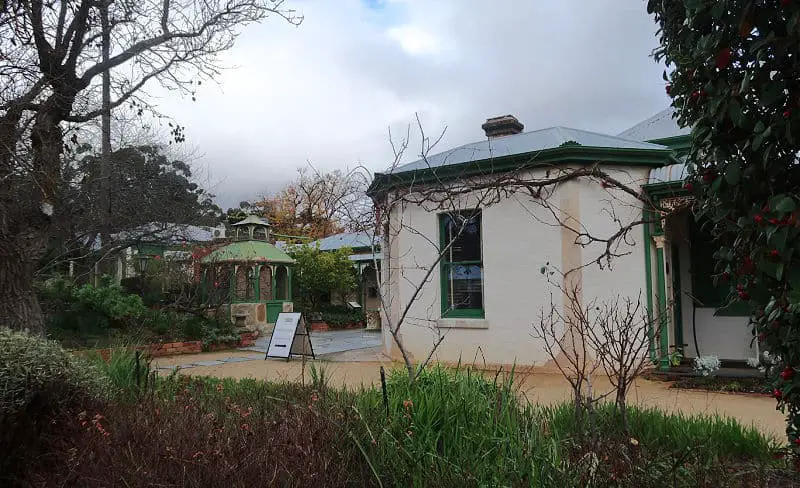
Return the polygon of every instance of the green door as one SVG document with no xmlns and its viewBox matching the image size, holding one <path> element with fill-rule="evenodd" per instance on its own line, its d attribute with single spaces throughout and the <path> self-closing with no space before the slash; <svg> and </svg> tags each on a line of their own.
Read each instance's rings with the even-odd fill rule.
<svg viewBox="0 0 800 488">
<path fill-rule="evenodd" d="M 279 313 L 282 313 L 284 300 L 275 300 L 266 302 L 267 322 L 275 324 Z"/>
</svg>

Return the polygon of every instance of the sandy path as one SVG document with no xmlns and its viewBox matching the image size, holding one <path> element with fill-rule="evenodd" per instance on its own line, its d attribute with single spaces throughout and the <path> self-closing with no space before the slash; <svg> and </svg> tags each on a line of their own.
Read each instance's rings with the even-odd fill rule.
<svg viewBox="0 0 800 488">
<path fill-rule="evenodd" d="M 744 425 L 754 425 L 767 434 L 783 440 L 785 425 L 784 415 L 775 410 L 775 401 L 771 398 L 762 396 L 670 389 L 668 383 L 640 379 L 631 393 L 631 401 L 640 405 L 657 407 L 666 411 L 694 414 L 717 414 L 738 419 Z M 199 366 L 184 370 L 185 374 L 240 378 L 255 378 L 274 381 L 300 381 L 302 376 L 302 361 L 296 358 L 289 362 L 274 359 L 266 360 L 255 360 L 211 366 Z M 332 385 L 354 387 L 364 385 L 379 384 L 379 369 L 382 364 L 387 370 L 402 365 L 388 361 L 380 361 L 378 353 L 366 357 L 375 361 L 349 361 L 347 356 L 335 357 L 346 361 L 316 360 L 316 365 L 324 365 Z M 531 402 L 545 404 L 560 402 L 570 398 L 569 384 L 559 375 L 547 370 L 535 371 L 518 375 L 520 390 Z M 159 358 L 154 361 L 159 367 L 232 357 L 254 356 L 252 352 L 229 352 L 224 352 L 164 358 Z M 595 384 L 596 391 L 606 391 L 610 384 L 604 377 Z"/>
</svg>

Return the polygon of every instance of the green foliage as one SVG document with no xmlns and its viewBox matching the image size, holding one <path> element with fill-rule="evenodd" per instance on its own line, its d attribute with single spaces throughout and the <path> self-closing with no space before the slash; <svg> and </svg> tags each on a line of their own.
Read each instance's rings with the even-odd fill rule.
<svg viewBox="0 0 800 488">
<path fill-rule="evenodd" d="M 356 397 L 364 423 L 357 442 L 383 486 L 655 486 L 666 483 L 672 486 L 727 486 L 731 475 L 724 467 L 745 461 L 767 466 L 774 462 L 775 442 L 761 435 L 755 428 L 745 428 L 732 420 L 715 417 L 692 417 L 668 414 L 652 409 L 629 408 L 630 432 L 626 433 L 613 404 L 598 405 L 589 422 L 576 420 L 574 406 L 570 404 L 542 407 L 528 405 L 514 386 L 514 372 L 487 377 L 478 371 L 437 368 L 427 370 L 411 385 L 404 371 L 393 371 L 388 380 L 389 415 L 384 411 L 380 393 L 370 389 Z"/>
<path fill-rule="evenodd" d="M 98 196 L 108 184 L 110 217 L 113 232 L 126 231 L 155 222 L 190 223 L 200 225 L 216 225 L 222 217 L 222 210 L 213 202 L 214 196 L 195 183 L 190 165 L 182 161 L 170 159 L 161 146 L 153 145 L 125 146 L 112 152 L 109 162 L 103 163 L 99 153 L 85 152 L 66 168 L 65 179 L 74 183 L 65 188 L 66 211 L 74 215 L 75 223 L 82 229 L 95 229 L 100 210 L 96 207 L 104 200 Z M 101 164 L 111 164 L 111 181 L 102 180 Z"/>
<path fill-rule="evenodd" d="M 698 213 L 709 221 L 718 246 L 716 278 L 731 285 L 730 301 L 749 302 L 753 308 L 752 327 L 763 348 L 781 357 L 783 364 L 781 378 L 775 380 L 775 394 L 782 409 L 788 409 L 788 438 L 800 444 L 800 375 L 794 374 L 800 366 L 800 223 L 798 217 L 800 129 L 800 2 L 788 0 L 746 1 L 687 0 L 668 2 L 649 0 L 648 7 L 660 27 L 661 45 L 655 56 L 671 65 L 665 79 L 681 124 L 692 127 L 691 176 L 685 187 L 698 198 Z"/>
<path fill-rule="evenodd" d="M 49 312 L 48 319 L 51 326 L 74 331 L 94 331 L 111 328 L 124 328 L 132 325 L 145 314 L 146 310 L 141 298 L 136 295 L 127 293 L 120 287 L 110 283 L 107 278 L 98 286 L 87 284 L 78 287 L 70 281 L 59 277 L 46 280 L 39 289 L 45 309 Z"/>
<path fill-rule="evenodd" d="M 58 343 L 22 333 L 13 332 L 8 329 L 0 328 L 0 416 L 8 416 L 27 409 L 35 402 L 39 403 L 36 407 L 45 410 L 54 409 L 90 398 L 102 397 L 107 386 L 96 369 L 65 351 Z"/>
<path fill-rule="evenodd" d="M 0 486 L 19 486 L 14 481 L 14 473 L 24 470 L 41 457 L 38 448 L 47 437 L 44 433 L 55 430 L 63 437 L 60 421 L 66 417 L 74 426 L 76 414 L 105 398 L 108 390 L 106 379 L 88 363 L 73 356 L 56 343 L 37 337 L 0 328 L 0 454 Z"/>
<path fill-rule="evenodd" d="M 220 320 L 206 316 L 189 314 L 183 315 L 174 312 L 161 310 L 149 310 L 144 321 L 144 326 L 161 337 L 159 339 L 202 340 L 205 347 L 214 344 L 233 343 L 239 340 L 239 336 L 234 325 L 230 321 Z"/>
<path fill-rule="evenodd" d="M 307 313 L 316 312 L 320 304 L 328 301 L 332 292 L 343 291 L 348 292 L 354 290 L 357 284 L 355 270 L 349 258 L 351 250 L 347 248 L 323 252 L 317 247 L 306 244 L 292 247 L 289 251 L 290 256 L 296 261 L 295 268 L 295 274 L 301 302 Z"/>
<path fill-rule="evenodd" d="M 120 285 L 127 293 L 140 296 L 145 306 L 152 306 L 160 304 L 165 301 L 166 296 L 162 290 L 162 284 L 160 280 L 154 279 L 149 275 L 143 276 L 130 277 L 122 279 Z"/>
<path fill-rule="evenodd" d="M 129 400 L 137 398 L 147 389 L 148 383 L 155 380 L 151 379 L 150 361 L 146 354 L 137 350 L 133 344 L 112 348 L 107 361 L 98 353 L 92 353 L 89 357 L 98 375 L 105 378 L 110 386 L 110 392 L 114 397 Z"/>
<path fill-rule="evenodd" d="M 345 305 L 340 306 L 330 305 L 321 306 L 318 315 L 320 319 L 325 322 L 333 328 L 345 326 L 354 323 L 364 322 L 365 318 L 365 313 L 363 309 L 353 309 Z"/>
</svg>

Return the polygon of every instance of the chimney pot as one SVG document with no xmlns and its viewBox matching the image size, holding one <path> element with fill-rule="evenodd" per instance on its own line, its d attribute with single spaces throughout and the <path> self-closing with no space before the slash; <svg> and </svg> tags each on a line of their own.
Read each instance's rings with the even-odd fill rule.
<svg viewBox="0 0 800 488">
<path fill-rule="evenodd" d="M 485 131 L 486 137 L 490 139 L 503 136 L 519 134 L 523 131 L 524 126 L 514 115 L 505 115 L 490 118 L 489 117 L 481 127 Z"/>
</svg>

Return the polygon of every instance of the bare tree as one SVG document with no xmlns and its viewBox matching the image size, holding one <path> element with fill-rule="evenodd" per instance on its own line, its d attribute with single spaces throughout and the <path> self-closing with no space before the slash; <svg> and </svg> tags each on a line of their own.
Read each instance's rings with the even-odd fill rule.
<svg viewBox="0 0 800 488">
<path fill-rule="evenodd" d="M 585 337 L 599 360 L 614 389 L 615 395 L 615 405 L 622 420 L 624 429 L 628 432 L 627 395 L 635 380 L 642 372 L 652 364 L 647 354 L 652 342 L 652 338 L 659 336 L 658 320 L 651 320 L 642 305 L 641 295 L 635 300 L 629 297 L 617 297 L 608 302 L 604 302 L 595 308 L 594 327 L 587 328 Z"/>
<path fill-rule="evenodd" d="M 69 145 L 65 137 L 64 123 L 83 123 L 125 104 L 145 110 L 147 106 L 144 88 L 152 82 L 194 97 L 194 87 L 220 70 L 218 55 L 231 47 L 241 26 L 260 21 L 272 13 L 296 25 L 303 19 L 284 7 L 282 0 L 148 0 L 130 1 L 64 0 L 60 2 L 44 2 L 40 0 L 10 0 L 4 3 L 0 26 L 0 201 L 0 322 L 7 326 L 39 332 L 44 329 L 41 311 L 33 291 L 32 282 L 38 259 L 42 256 L 60 197 L 62 153 Z M 110 101 L 100 106 L 99 79 L 105 73 L 109 73 Z M 175 126 L 171 132 L 175 140 L 183 140 L 183 127 Z M 109 17 L 104 30 L 103 21 L 105 10 Z M 108 49 L 108 59 L 103 59 L 103 49 Z"/>
<path fill-rule="evenodd" d="M 594 404 L 609 394 L 595 395 L 592 386 L 592 380 L 601 366 L 601 360 L 594 355 L 587 338 L 596 321 L 592 316 L 593 303 L 584 306 L 580 284 L 572 283 L 568 288 L 560 288 L 564 299 L 564 305 L 557 304 L 551 294 L 550 305 L 541 311 L 539 321 L 533 325 L 532 336 L 541 341 L 545 352 L 562 375 L 568 382 L 572 390 L 576 419 L 583 421 L 585 412 L 591 413 Z"/>
</svg>

